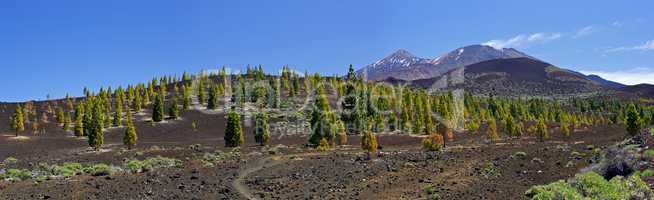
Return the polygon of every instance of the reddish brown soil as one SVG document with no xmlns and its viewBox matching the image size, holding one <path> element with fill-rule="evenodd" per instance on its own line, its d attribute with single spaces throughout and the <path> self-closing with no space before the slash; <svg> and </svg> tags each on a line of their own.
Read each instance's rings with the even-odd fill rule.
<svg viewBox="0 0 654 200">
<path fill-rule="evenodd" d="M 63 132 L 53 123 L 47 124 L 47 134 L 35 135 L 27 131 L 20 134 L 30 139 L 19 141 L 12 138 L 6 122 L 0 122 L 0 160 L 10 156 L 17 158 L 18 162 L 0 168 L 21 168 L 32 169 L 40 163 L 59 164 L 66 162 L 105 163 L 121 166 L 125 159 L 144 158 L 159 155 L 177 158 L 184 161 L 183 167 L 156 170 L 138 174 L 121 172 L 108 176 L 77 176 L 67 179 L 48 180 L 37 184 L 32 180 L 14 182 L 0 181 L 0 199 L 37 199 L 41 198 L 62 199 L 243 199 L 244 192 L 257 198 L 268 199 L 418 199 L 427 197 L 422 188 L 432 184 L 443 199 L 524 199 L 523 192 L 531 186 L 570 177 L 589 164 L 591 152 L 586 145 L 607 146 L 621 140 L 624 134 L 624 128 L 616 126 L 605 126 L 576 131 L 571 138 L 564 138 L 555 132 L 552 139 L 545 143 L 537 143 L 533 137 L 502 141 L 496 144 L 486 144 L 481 135 L 461 133 L 456 136 L 455 141 L 447 143 L 448 147 L 444 152 L 424 152 L 417 147 L 422 138 L 406 135 L 379 135 L 379 142 L 383 148 L 369 160 L 365 154 L 359 150 L 359 136 L 350 136 L 349 145 L 326 152 L 320 152 L 304 147 L 308 136 L 291 136 L 277 137 L 274 132 L 269 146 L 287 145 L 280 154 L 270 155 L 255 144 L 250 127 L 245 128 L 246 142 L 242 148 L 242 158 L 225 160 L 212 167 L 203 166 L 197 159 L 202 154 L 219 150 L 225 151 L 223 137 L 225 120 L 222 114 L 213 115 L 192 110 L 182 113 L 183 119 L 152 125 L 144 121 L 136 121 L 139 138 L 138 147 L 127 152 L 121 144 L 123 128 L 111 128 L 105 134 L 105 145 L 102 152 L 90 152 L 84 139 L 72 137 L 70 132 Z M 495 177 L 484 177 L 483 171 L 490 163 L 499 175 Z M 13 106 L 9 106 L 0 113 L 0 118 L 8 117 Z M 527 153 L 525 159 L 513 158 L 512 155 L 520 151 Z M 571 156 L 573 150 L 587 155 L 577 158 Z M 191 127 L 193 120 L 199 124 L 199 130 L 193 131 Z M 192 144 L 201 144 L 201 149 L 189 149 Z M 569 161 L 573 165 L 566 167 Z M 149 117 L 145 115 L 136 119 Z"/>
</svg>

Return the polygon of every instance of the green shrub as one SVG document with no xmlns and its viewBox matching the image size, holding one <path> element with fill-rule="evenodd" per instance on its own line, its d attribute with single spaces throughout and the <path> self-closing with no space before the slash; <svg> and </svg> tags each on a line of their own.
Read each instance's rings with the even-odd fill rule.
<svg viewBox="0 0 654 200">
<path fill-rule="evenodd" d="M 513 158 L 520 159 L 525 159 L 527 157 L 527 153 L 520 151 L 518 152 L 517 152 L 513 154 Z"/>
<path fill-rule="evenodd" d="M 501 176 L 501 173 L 493 163 L 489 162 L 485 164 L 485 165 L 481 172 L 481 174 L 485 179 L 493 178 Z"/>
<path fill-rule="evenodd" d="M 7 169 L 5 173 L 1 174 L 0 173 L 0 178 L 15 181 L 26 180 L 32 177 L 32 175 L 31 171 L 24 169 Z"/>
<path fill-rule="evenodd" d="M 525 195 L 530 197 L 534 200 L 541 200 L 562 199 L 571 200 L 582 199 L 582 195 L 578 193 L 574 187 L 562 180 L 546 185 L 540 186 L 535 186 L 529 189 L 525 194 Z"/>
<path fill-rule="evenodd" d="M 646 150 L 643 152 L 643 156 L 644 156 L 648 158 L 654 158 L 654 149 L 650 149 Z"/>
<path fill-rule="evenodd" d="M 577 181 L 577 188 L 586 196 L 598 197 L 601 199 L 626 199 L 621 194 L 622 188 L 616 187 L 612 184 L 607 181 L 601 176 L 596 173 L 592 172 L 586 172 L 588 173 L 579 174 L 574 177 Z"/>
<path fill-rule="evenodd" d="M 435 186 L 431 184 L 426 186 L 423 189 L 425 193 L 427 193 L 428 196 L 427 199 L 432 200 L 437 200 L 441 199 L 439 194 L 438 194 Z"/>
<path fill-rule="evenodd" d="M 59 166 L 55 165 L 52 169 L 52 175 L 59 176 L 69 177 L 72 176 L 82 173 L 84 168 L 81 163 L 64 163 L 63 165 Z"/>
<path fill-rule="evenodd" d="M 649 177 L 654 176 L 654 170 L 650 169 L 645 169 L 647 170 L 642 171 L 640 175 L 642 176 L 640 177 Z"/>
<path fill-rule="evenodd" d="M 139 172 L 150 171 L 154 169 L 160 168 L 164 168 L 180 166 L 182 163 L 182 161 L 178 159 L 162 157 L 163 156 L 157 156 L 155 157 L 151 157 L 141 161 L 142 160 L 130 160 L 126 162 L 126 168 L 132 172 Z"/>
<path fill-rule="evenodd" d="M 647 184 L 641 180 L 641 173 L 635 173 L 627 178 L 617 176 L 608 181 L 593 171 L 575 175 L 575 180 L 567 183 L 562 180 L 547 185 L 539 186 L 534 186 L 524 194 L 532 199 L 595 199 L 610 200 L 633 199 L 647 199 L 654 194 Z"/>
<path fill-rule="evenodd" d="M 113 169 L 109 165 L 100 163 L 102 164 L 97 164 L 88 167 L 83 170 L 86 173 L 93 176 L 101 176 L 110 175 L 113 173 Z"/>
<path fill-rule="evenodd" d="M 13 157 L 8 157 L 1 163 L 6 164 L 14 164 L 18 162 L 18 159 L 17 159 Z"/>
</svg>

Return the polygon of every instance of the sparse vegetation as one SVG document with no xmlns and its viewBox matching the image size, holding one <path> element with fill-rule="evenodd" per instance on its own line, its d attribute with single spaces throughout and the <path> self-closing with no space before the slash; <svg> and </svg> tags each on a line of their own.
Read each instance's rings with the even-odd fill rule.
<svg viewBox="0 0 654 200">
<path fill-rule="evenodd" d="M 422 145 L 423 149 L 430 151 L 439 151 L 443 148 L 444 142 L 443 136 L 439 134 L 432 134 L 428 137 L 423 139 L 422 141 Z"/>
<path fill-rule="evenodd" d="M 608 181 L 601 176 L 594 172 L 586 172 L 575 176 L 576 181 L 568 182 L 561 180 L 547 185 L 539 186 L 535 186 L 528 190 L 525 194 L 532 199 L 605 199 L 609 200 L 632 199 L 648 199 L 654 194 L 647 184 L 640 179 L 640 174 L 636 173 L 626 178 L 617 176 Z"/>
<path fill-rule="evenodd" d="M 168 158 L 160 156 L 155 156 L 157 157 L 152 157 L 141 160 L 135 160 L 137 159 L 127 161 L 125 164 L 126 169 L 132 172 L 140 172 L 151 171 L 155 169 L 162 168 L 177 167 L 182 165 L 182 161 L 177 159 L 172 158 Z"/>
</svg>

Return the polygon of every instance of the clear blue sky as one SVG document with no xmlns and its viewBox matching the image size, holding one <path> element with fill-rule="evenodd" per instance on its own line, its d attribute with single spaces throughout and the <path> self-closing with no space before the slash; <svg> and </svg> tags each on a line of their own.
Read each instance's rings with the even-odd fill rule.
<svg viewBox="0 0 654 200">
<path fill-rule="evenodd" d="M 44 99 L 47 93 L 54 98 L 67 94 L 80 95 L 84 86 L 95 89 L 101 86 L 114 86 L 145 81 L 157 75 L 178 74 L 226 65 L 233 68 L 242 68 L 248 64 L 262 64 L 266 70 L 273 71 L 287 64 L 301 71 L 320 72 L 325 74 L 344 73 L 349 63 L 359 67 L 373 62 L 400 48 L 404 48 L 421 57 L 433 58 L 461 46 L 491 42 L 493 45 L 513 47 L 559 66 L 586 72 L 604 73 L 608 76 L 635 76 L 621 82 L 644 82 L 643 74 L 654 76 L 654 22 L 653 1 L 568 1 L 426 1 L 342 0 L 280 1 L 222 1 L 218 0 L 196 1 L 118 1 L 66 1 L 38 0 L 32 1 L 2 0 L 0 6 L 0 101 L 16 101 L 30 99 Z"/>
</svg>

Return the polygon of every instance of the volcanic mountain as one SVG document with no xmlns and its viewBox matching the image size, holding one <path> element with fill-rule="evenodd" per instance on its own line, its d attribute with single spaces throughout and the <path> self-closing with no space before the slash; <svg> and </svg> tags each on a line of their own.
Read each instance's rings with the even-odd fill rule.
<svg viewBox="0 0 654 200">
<path fill-rule="evenodd" d="M 487 95 L 517 96 L 526 95 L 535 95 L 550 96 L 576 94 L 593 92 L 598 91 L 603 87 L 599 84 L 589 79 L 584 75 L 577 72 L 557 67 L 551 64 L 542 61 L 527 57 L 521 57 L 519 58 L 497 59 L 480 62 L 460 68 L 454 69 L 437 77 L 410 81 L 411 85 L 428 89 L 433 90 L 460 88 L 476 94 Z"/>
<path fill-rule="evenodd" d="M 422 58 L 417 57 L 403 49 L 399 50 L 388 56 L 357 71 L 357 73 L 369 80 L 383 80 L 392 77 L 396 79 L 409 80 L 425 79 L 439 76 L 453 69 L 489 60 L 510 58 L 531 57 L 521 52 L 511 48 L 496 49 L 492 47 L 483 45 L 471 45 L 465 47 L 459 48 L 438 57 L 434 59 Z"/>
<path fill-rule="evenodd" d="M 654 85 L 650 84 L 639 84 L 635 85 L 625 86 L 621 88 L 618 89 L 621 91 L 632 93 L 638 97 L 641 97 L 654 98 Z"/>
</svg>

